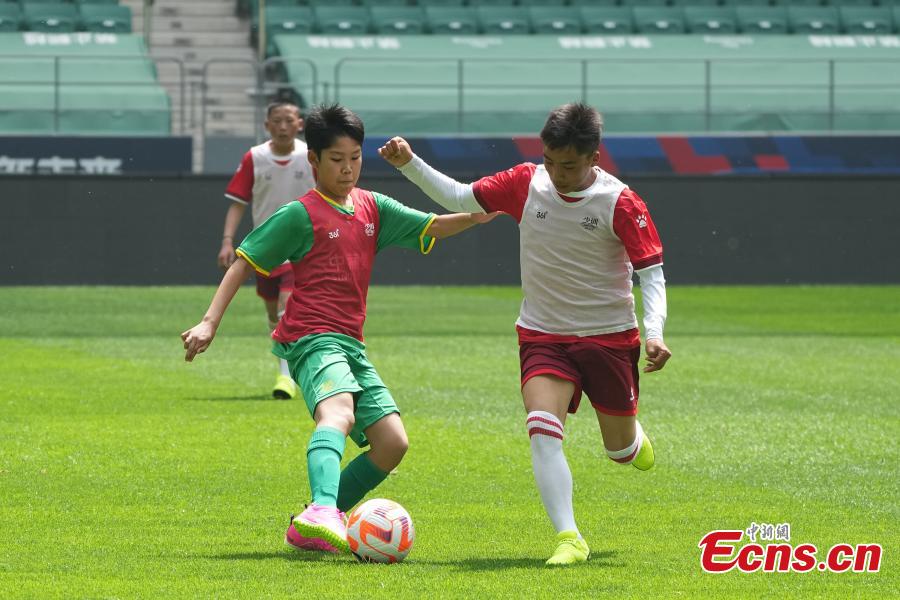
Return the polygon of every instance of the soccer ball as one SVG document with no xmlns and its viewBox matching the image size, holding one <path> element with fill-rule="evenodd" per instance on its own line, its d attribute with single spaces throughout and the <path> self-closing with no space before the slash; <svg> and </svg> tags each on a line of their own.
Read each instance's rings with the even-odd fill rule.
<svg viewBox="0 0 900 600">
<path fill-rule="evenodd" d="M 385 499 L 371 499 L 358 506 L 349 516 L 347 527 L 347 540 L 351 551 L 357 559 L 364 562 L 393 563 L 401 562 L 408 555 L 414 540 L 415 532 L 412 520 L 408 512 L 398 503 Z"/>
</svg>

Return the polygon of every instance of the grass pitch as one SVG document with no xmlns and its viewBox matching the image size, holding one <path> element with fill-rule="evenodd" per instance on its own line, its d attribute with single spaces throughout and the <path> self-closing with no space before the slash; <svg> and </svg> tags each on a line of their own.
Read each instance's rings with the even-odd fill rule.
<svg viewBox="0 0 900 600">
<path fill-rule="evenodd" d="M 575 478 L 576 518 L 594 553 L 588 564 L 560 571 L 543 568 L 554 538 L 533 483 L 518 382 L 518 360 L 514 324 L 520 291 L 509 288 L 372 288 L 366 337 L 371 357 L 403 410 L 412 448 L 400 468 L 374 494 L 401 502 L 412 513 L 418 536 L 407 562 L 393 566 L 356 564 L 351 558 L 295 554 L 282 545 L 289 514 L 308 500 L 304 450 L 313 425 L 303 403 L 269 399 L 276 361 L 268 352 L 263 308 L 249 287 L 239 292 L 210 350 L 190 365 L 183 362 L 179 333 L 199 320 L 211 298 L 212 288 L 0 288 L 0 597 L 7 598 L 285 598 L 435 598 L 888 597 L 898 591 L 898 441 L 900 429 L 900 287 L 670 287 L 667 342 L 675 355 L 664 371 L 641 378 L 641 421 L 654 442 L 658 465 L 647 474 L 606 460 L 594 415 L 584 408 L 567 422 L 566 452 Z M 813 543 L 823 552 L 834 543 L 880 543 L 884 549 L 880 573 L 705 574 L 700 568 L 698 540 L 713 529 L 744 529 L 751 523 L 791 523 L 791 544 Z M 358 452 L 350 443 L 345 461 Z"/>
</svg>

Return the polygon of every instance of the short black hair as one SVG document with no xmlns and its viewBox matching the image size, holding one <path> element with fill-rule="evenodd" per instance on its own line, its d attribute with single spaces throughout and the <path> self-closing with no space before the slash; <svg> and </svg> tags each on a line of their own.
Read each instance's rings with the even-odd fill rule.
<svg viewBox="0 0 900 600">
<path fill-rule="evenodd" d="M 347 136 L 362 145 L 365 137 L 365 132 L 363 123 L 359 116 L 347 108 L 338 104 L 333 104 L 329 106 L 321 105 L 313 107 L 305 117 L 305 137 L 308 148 L 320 157 L 323 150 L 332 146 L 338 137 Z"/>
<path fill-rule="evenodd" d="M 583 103 L 568 103 L 551 111 L 540 134 L 540 138 L 545 146 L 554 150 L 573 147 L 578 154 L 591 154 L 599 148 L 603 124 L 602 116 L 599 111 L 592 107 Z"/>
<path fill-rule="evenodd" d="M 266 114 L 266 119 L 270 118 L 273 111 L 278 108 L 285 107 L 293 108 L 297 113 L 298 117 L 303 117 L 300 108 L 295 104 L 291 102 L 281 101 L 276 101 L 268 104 Z"/>
</svg>

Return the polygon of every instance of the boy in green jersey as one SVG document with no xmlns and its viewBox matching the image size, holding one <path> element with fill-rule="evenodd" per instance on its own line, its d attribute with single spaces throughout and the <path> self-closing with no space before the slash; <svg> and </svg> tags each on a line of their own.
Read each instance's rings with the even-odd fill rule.
<svg viewBox="0 0 900 600">
<path fill-rule="evenodd" d="M 202 321 L 182 334 L 187 362 L 208 348 L 224 313 L 237 290 L 253 269 L 264 275 L 288 259 L 293 265 L 296 285 L 274 334 L 274 353 L 288 362 L 293 378 L 299 383 L 316 426 L 307 449 L 307 466 L 313 502 L 293 521 L 286 534 L 287 543 L 297 548 L 332 551 L 348 550 L 343 512 L 348 511 L 399 464 L 409 445 L 396 403 L 366 356 L 362 332 L 374 254 L 389 245 L 416 248 L 427 255 L 436 240 L 445 238 L 492 219 L 494 215 L 461 213 L 436 216 L 411 209 L 388 197 L 355 187 L 360 174 L 364 125 L 357 115 L 339 105 L 314 108 L 306 118 L 306 137 L 317 186 L 299 200 L 286 204 L 246 237 L 236 252 L 238 258 L 226 273 Z M 372 447 L 340 470 L 347 435 L 358 445 Z"/>
</svg>

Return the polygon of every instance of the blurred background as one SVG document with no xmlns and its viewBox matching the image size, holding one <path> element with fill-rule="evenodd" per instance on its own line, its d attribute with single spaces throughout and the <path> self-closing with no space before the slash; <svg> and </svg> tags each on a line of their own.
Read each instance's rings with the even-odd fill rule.
<svg viewBox="0 0 900 600">
<path fill-rule="evenodd" d="M 0 284 L 212 284 L 221 276 L 214 263 L 227 202 L 222 193 L 245 150 L 264 139 L 265 106 L 276 99 L 297 102 L 303 110 L 316 103 L 341 102 L 360 114 L 367 127 L 362 186 L 378 190 L 424 210 L 440 210 L 382 161 L 375 151 L 386 137 L 402 134 L 428 162 L 467 182 L 524 161 L 541 162 L 540 129 L 549 110 L 565 102 L 585 101 L 602 110 L 606 122 L 600 165 L 630 185 L 647 201 L 666 245 L 666 274 L 671 283 L 900 283 L 895 247 L 900 208 L 900 0 L 188 0 L 0 0 L 0 251 L 4 255 Z M 415 260 L 392 250 L 378 263 L 374 283 L 518 284 L 516 225 L 508 218 L 466 233 L 463 241 L 438 246 L 431 260 Z"/>
</svg>

